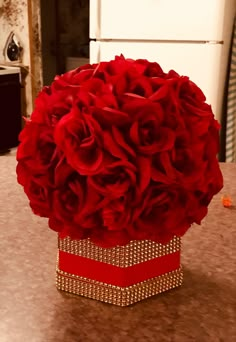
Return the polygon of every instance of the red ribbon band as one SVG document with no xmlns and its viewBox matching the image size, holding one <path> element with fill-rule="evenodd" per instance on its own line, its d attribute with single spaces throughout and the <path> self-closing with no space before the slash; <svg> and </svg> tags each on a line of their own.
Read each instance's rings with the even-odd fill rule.
<svg viewBox="0 0 236 342">
<path fill-rule="evenodd" d="M 127 287 L 145 280 L 156 277 L 179 268 L 180 266 L 180 251 L 169 254 L 128 267 L 120 267 L 76 255 L 59 250 L 59 270 L 75 275 L 83 277 L 105 283 L 121 287 Z"/>
</svg>

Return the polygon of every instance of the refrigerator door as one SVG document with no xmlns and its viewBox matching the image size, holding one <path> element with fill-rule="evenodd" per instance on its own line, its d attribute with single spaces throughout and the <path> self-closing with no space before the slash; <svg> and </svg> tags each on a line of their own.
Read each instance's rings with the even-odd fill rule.
<svg viewBox="0 0 236 342">
<path fill-rule="evenodd" d="M 222 44 L 173 43 L 133 42 L 98 42 L 90 41 L 90 63 L 96 63 L 100 61 L 107 61 L 113 59 L 117 55 L 123 54 L 127 58 L 139 59 L 140 58 L 148 59 L 150 61 L 154 61 L 160 64 L 164 72 L 168 72 L 172 68 L 181 75 L 186 75 L 202 89 L 207 99 L 207 102 L 212 105 L 213 111 L 217 119 L 220 120 L 223 95 L 224 79 L 226 64 L 221 66 Z"/>
<path fill-rule="evenodd" d="M 223 41 L 232 29 L 233 21 L 235 10 L 235 0 L 137 0 L 90 0 L 90 38 L 100 40 L 104 39 L 153 40 L 186 40 L 191 41 L 195 40 L 204 41 Z"/>
</svg>

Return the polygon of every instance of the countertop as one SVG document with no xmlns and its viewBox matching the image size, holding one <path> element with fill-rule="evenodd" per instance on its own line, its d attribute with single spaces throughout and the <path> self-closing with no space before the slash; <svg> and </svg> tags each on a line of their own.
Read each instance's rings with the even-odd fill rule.
<svg viewBox="0 0 236 342">
<path fill-rule="evenodd" d="M 0 342 L 69 342 L 106 341 L 111 342 L 150 341 L 161 342 L 165 341 L 182 342 L 194 341 L 205 342 L 236 342 L 236 259 L 235 252 L 236 230 L 236 164 L 221 164 L 225 183 L 224 188 L 211 202 L 208 215 L 200 226 L 194 225 L 186 234 L 182 240 L 182 262 L 184 273 L 184 281 L 181 287 L 153 297 L 128 307 L 118 307 L 93 300 L 60 292 L 55 288 L 55 274 L 57 247 L 57 237 L 55 232 L 48 229 L 47 220 L 33 215 L 28 205 L 28 201 L 22 189 L 16 182 L 14 152 L 0 157 L 0 314 Z M 222 207 L 221 198 L 222 194 L 230 194 L 235 205 L 230 209 Z"/>
</svg>

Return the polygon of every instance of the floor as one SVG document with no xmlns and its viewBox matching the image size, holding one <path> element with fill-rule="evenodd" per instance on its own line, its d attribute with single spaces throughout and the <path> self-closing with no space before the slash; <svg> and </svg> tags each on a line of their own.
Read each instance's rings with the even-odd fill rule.
<svg viewBox="0 0 236 342">
<path fill-rule="evenodd" d="M 235 252 L 236 230 L 236 209 L 225 209 L 221 203 L 221 195 L 228 192 L 236 202 L 236 164 L 221 164 L 225 180 L 224 190 L 213 199 L 208 215 L 201 226 L 193 226 L 182 240 L 182 262 L 184 273 L 184 282 L 181 287 L 153 297 L 131 306 L 122 308 L 57 291 L 55 285 L 55 272 L 57 252 L 57 237 L 55 232 L 48 229 L 47 220 L 33 215 L 28 205 L 28 201 L 22 189 L 16 182 L 15 168 L 16 164 L 15 155 L 17 151 L 13 150 L 8 154 L 0 157 L 0 301 L 1 305 L 0 316 L 0 342 L 75 342 L 79 341 L 114 342 L 190 342 L 236 342 L 236 299 L 235 295 L 236 283 L 235 273 L 236 257 Z"/>
</svg>

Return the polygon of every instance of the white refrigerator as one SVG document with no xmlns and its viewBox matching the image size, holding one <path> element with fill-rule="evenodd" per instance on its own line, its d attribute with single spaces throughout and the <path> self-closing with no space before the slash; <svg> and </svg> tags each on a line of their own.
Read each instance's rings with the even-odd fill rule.
<svg viewBox="0 0 236 342">
<path fill-rule="evenodd" d="M 90 63 L 95 63 L 112 59 L 117 55 L 123 54 L 127 58 L 142 58 L 158 62 L 166 73 L 172 68 L 181 75 L 186 75 L 202 89 L 207 99 L 207 103 L 211 104 L 216 118 L 221 121 L 228 56 L 236 4 L 236 0 L 90 0 Z"/>
</svg>

